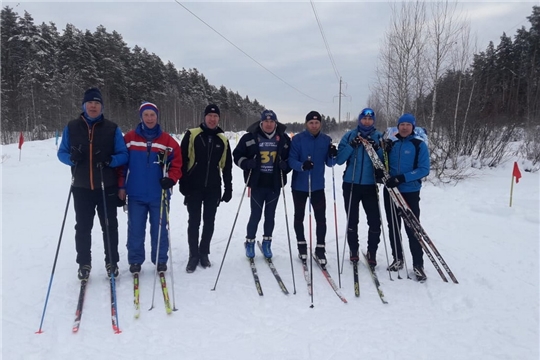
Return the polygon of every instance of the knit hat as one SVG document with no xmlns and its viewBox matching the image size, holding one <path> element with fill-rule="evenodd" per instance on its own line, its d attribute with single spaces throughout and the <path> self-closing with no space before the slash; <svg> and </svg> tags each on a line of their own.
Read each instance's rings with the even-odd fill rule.
<svg viewBox="0 0 540 360">
<path fill-rule="evenodd" d="M 260 121 L 269 120 L 278 121 L 277 117 L 274 111 L 272 110 L 264 110 L 261 114 L 261 116 Z"/>
<path fill-rule="evenodd" d="M 143 112 L 146 110 L 151 110 L 155 112 L 159 120 L 159 111 L 158 107 L 154 104 L 149 102 L 143 102 L 140 107 L 139 110 L 139 115 L 142 122 Z"/>
<path fill-rule="evenodd" d="M 210 105 L 206 106 L 204 113 L 205 116 L 209 114 L 210 113 L 214 113 L 220 116 L 220 110 L 218 106 L 214 104 L 208 104 Z"/>
<path fill-rule="evenodd" d="M 375 122 L 375 120 L 376 118 L 374 110 L 370 108 L 364 108 L 360 113 L 358 117 L 358 121 L 359 121 L 364 117 L 369 116 L 367 117 L 372 117 Z"/>
<path fill-rule="evenodd" d="M 83 104 L 89 101 L 97 101 L 103 104 L 103 101 L 101 93 L 99 89 L 97 88 L 91 88 L 87 90 L 86 90 L 83 97 L 82 104 Z"/>
<path fill-rule="evenodd" d="M 310 111 L 306 116 L 305 121 L 307 122 L 311 120 L 317 120 L 321 122 L 322 120 L 321 114 L 316 111 Z"/>
<path fill-rule="evenodd" d="M 413 129 L 415 126 L 416 120 L 414 116 L 413 115 L 409 113 L 405 113 L 399 118 L 397 122 L 397 126 L 402 123 L 409 123 L 413 125 Z"/>
</svg>

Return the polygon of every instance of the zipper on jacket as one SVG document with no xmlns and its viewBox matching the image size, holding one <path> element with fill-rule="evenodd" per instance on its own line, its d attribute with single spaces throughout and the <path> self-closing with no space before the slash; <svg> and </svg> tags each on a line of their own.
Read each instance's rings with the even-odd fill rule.
<svg viewBox="0 0 540 360">
<path fill-rule="evenodd" d="M 210 164 L 213 147 L 212 144 L 212 138 L 210 135 L 208 138 L 208 142 L 207 161 L 207 165 L 205 182 L 204 188 L 208 186 L 208 180 Z"/>
<path fill-rule="evenodd" d="M 152 145 L 152 141 L 147 141 L 147 167 L 149 167 L 150 163 L 150 158 Z"/>
<path fill-rule="evenodd" d="M 95 123 L 90 127 L 88 123 L 87 123 L 85 119 L 83 119 L 83 120 L 87 126 L 88 130 L 89 140 L 89 154 L 90 180 L 90 186 L 91 190 L 95 190 L 93 179 L 93 138 Z"/>
</svg>

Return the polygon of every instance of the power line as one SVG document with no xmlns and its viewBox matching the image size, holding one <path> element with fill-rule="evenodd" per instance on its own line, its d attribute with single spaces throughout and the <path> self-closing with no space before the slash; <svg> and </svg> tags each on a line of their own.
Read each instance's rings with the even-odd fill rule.
<svg viewBox="0 0 540 360">
<path fill-rule="evenodd" d="M 272 75 L 285 84 L 299 93 L 315 101 L 323 103 L 323 101 L 316 99 L 305 93 L 300 90 L 283 79 L 263 65 L 227 38 L 194 13 L 177 0 L 175 2 L 204 24 L 238 50 L 243 54 Z"/>
<path fill-rule="evenodd" d="M 329 57 L 334 71 L 337 79 L 339 82 L 341 77 L 340 75 L 336 65 L 327 40 L 321 23 L 316 10 L 313 0 L 310 0 L 311 5 L 318 25 L 321 34 L 327 51 Z"/>
</svg>

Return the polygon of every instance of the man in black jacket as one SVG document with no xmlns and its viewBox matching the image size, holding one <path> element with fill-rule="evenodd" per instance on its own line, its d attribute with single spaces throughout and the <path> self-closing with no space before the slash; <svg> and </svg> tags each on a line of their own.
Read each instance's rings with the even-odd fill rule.
<svg viewBox="0 0 540 360">
<path fill-rule="evenodd" d="M 80 280 L 87 280 L 90 274 L 91 266 L 91 249 L 92 241 L 91 236 L 96 208 L 103 233 L 107 276 L 111 277 L 111 272 L 118 277 L 118 223 L 117 219 L 118 181 L 116 167 L 126 164 L 128 160 L 128 154 L 121 130 L 115 123 L 106 119 L 103 114 L 103 100 L 100 90 L 96 88 L 86 90 L 82 103 L 82 113 L 77 119 L 71 120 L 63 130 L 62 139 L 57 155 L 61 162 L 71 167 L 73 180 L 72 189 L 76 219 L 75 234 L 77 261 L 79 265 L 78 276 Z M 105 194 L 105 205 L 103 201 L 103 190 Z M 101 181 L 104 185 L 104 190 L 101 189 Z M 108 250 L 110 244 L 112 255 Z"/>
<path fill-rule="evenodd" d="M 234 163 L 244 170 L 244 178 L 251 190 L 251 212 L 247 227 L 247 232 L 245 245 L 247 258 L 254 258 L 255 254 L 254 246 L 257 229 L 264 209 L 265 219 L 262 246 L 263 254 L 267 259 L 272 257 L 271 245 L 276 209 L 282 185 L 286 184 L 286 174 L 292 170 L 288 165 L 290 138 L 285 132 L 286 126 L 278 122 L 276 114 L 271 110 L 264 110 L 259 121 L 253 124 L 247 129 L 247 133 L 242 136 L 233 152 Z"/>
<path fill-rule="evenodd" d="M 203 268 L 211 266 L 208 256 L 210 252 L 210 244 L 214 230 L 215 215 L 220 201 L 229 202 L 232 197 L 232 157 L 229 142 L 222 129 L 218 126 L 220 114 L 219 106 L 211 104 L 206 107 L 204 120 L 199 127 L 188 130 L 182 140 L 181 145 L 183 165 L 182 170 L 183 175 L 180 181 L 180 191 L 185 197 L 184 203 L 187 207 L 189 216 L 188 223 L 188 232 L 189 256 L 186 272 L 191 273 L 196 269 L 199 262 Z M 202 210 L 203 227 L 199 245 L 199 230 L 201 219 Z M 221 194 L 222 174 L 225 191 Z"/>
</svg>

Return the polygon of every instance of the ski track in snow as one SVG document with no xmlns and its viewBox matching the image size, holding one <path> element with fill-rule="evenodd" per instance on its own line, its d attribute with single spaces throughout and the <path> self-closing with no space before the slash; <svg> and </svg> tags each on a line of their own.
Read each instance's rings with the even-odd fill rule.
<svg viewBox="0 0 540 360">
<path fill-rule="evenodd" d="M 519 184 L 514 185 L 513 207 L 508 207 L 511 164 L 478 171 L 476 177 L 461 182 L 456 186 L 434 186 L 426 182 L 421 194 L 421 222 L 461 284 L 444 283 L 425 255 L 424 260 L 428 280 L 424 285 L 392 272 L 393 282 L 389 279 L 383 242 L 379 245 L 377 274 L 389 305 L 382 305 L 364 263 L 359 266 L 360 298 L 354 297 L 352 271 L 346 252 L 341 291 L 350 303 L 342 304 L 317 267 L 313 267 L 314 309 L 308 308 L 311 302 L 297 255 L 292 219 L 294 211 L 289 184 L 285 188 L 297 295 L 294 296 L 282 197 L 277 211 L 273 245 L 274 262 L 290 294 L 285 296 L 258 250 L 256 262 L 264 296 L 257 294 L 243 246 L 250 201 L 244 198 L 216 291 L 212 291 L 244 187 L 240 170 L 235 166 L 233 172 L 234 189 L 232 202 L 219 206 L 210 258 L 214 266 L 187 274 L 186 210 L 176 186 L 171 203 L 171 238 L 173 249 L 176 312 L 165 314 L 160 284 L 156 283 L 154 309 L 150 312 L 154 267 L 149 261 L 144 264 L 140 279 L 141 318 L 134 320 L 132 279 L 128 270 L 126 246 L 127 216 L 119 210 L 120 270 L 117 287 L 120 335 L 113 334 L 111 325 L 109 287 L 105 272 L 101 231 L 96 217 L 93 235 L 93 268 L 87 291 L 79 334 L 71 334 L 79 287 L 76 276 L 73 203 L 70 204 L 42 333 L 37 335 L 67 198 L 70 179 L 69 168 L 57 160 L 54 139 L 24 143 L 21 163 L 16 144 L 1 147 L 8 159 L 0 167 L 2 174 L 2 358 L 11 360 L 72 359 L 133 359 L 156 358 L 191 359 L 398 359 L 538 359 L 539 229 L 539 175 L 524 172 Z M 338 284 L 331 169 L 326 171 L 328 271 Z M 346 220 L 341 191 L 342 166 L 335 168 L 340 259 Z M 361 210 L 360 245 L 365 252 L 367 230 L 364 216 Z M 412 272 L 412 262 L 405 235 L 407 265 Z M 167 278 L 169 294 L 172 303 L 172 282 L 169 271 Z M 262 236 L 262 220 L 257 237 Z M 309 214 L 306 210 L 306 235 Z"/>
</svg>

